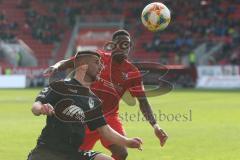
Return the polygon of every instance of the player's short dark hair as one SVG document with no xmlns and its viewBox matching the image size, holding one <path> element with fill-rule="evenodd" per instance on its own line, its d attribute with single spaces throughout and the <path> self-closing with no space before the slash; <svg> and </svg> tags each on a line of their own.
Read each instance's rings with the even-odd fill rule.
<svg viewBox="0 0 240 160">
<path fill-rule="evenodd" d="M 130 39 L 130 35 L 128 31 L 121 29 L 122 30 L 118 30 L 113 33 L 112 40 L 114 40 L 117 36 L 124 35 L 128 36 Z"/>
<path fill-rule="evenodd" d="M 78 51 L 75 56 L 75 58 L 79 58 L 81 56 L 87 55 L 85 56 L 90 55 L 94 55 L 98 57 L 99 58 L 100 58 L 100 54 L 96 51 L 92 50 L 81 50 L 83 51 Z"/>
</svg>

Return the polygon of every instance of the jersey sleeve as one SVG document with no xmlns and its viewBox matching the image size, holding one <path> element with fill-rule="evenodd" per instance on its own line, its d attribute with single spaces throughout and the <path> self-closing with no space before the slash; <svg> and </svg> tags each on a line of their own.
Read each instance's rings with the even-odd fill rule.
<svg viewBox="0 0 240 160">
<path fill-rule="evenodd" d="M 104 117 L 102 111 L 101 103 L 99 101 L 96 106 L 97 107 L 95 107 L 90 110 L 86 112 L 85 113 L 85 117 L 86 123 L 89 129 L 92 131 L 96 129 L 105 125 L 106 125 L 106 122 Z"/>
<path fill-rule="evenodd" d="M 39 101 L 40 102 L 43 104 L 49 103 L 50 104 L 54 107 L 55 105 L 60 99 L 59 95 L 54 92 L 50 87 L 46 87 L 44 88 L 43 88 L 41 92 L 38 95 L 35 100 L 35 102 Z"/>
<path fill-rule="evenodd" d="M 144 88 L 143 84 L 142 77 L 141 73 L 137 70 L 136 70 L 132 72 L 129 72 L 128 77 L 129 77 L 128 88 L 128 89 L 130 93 L 133 97 L 141 97 L 145 96 Z"/>
</svg>

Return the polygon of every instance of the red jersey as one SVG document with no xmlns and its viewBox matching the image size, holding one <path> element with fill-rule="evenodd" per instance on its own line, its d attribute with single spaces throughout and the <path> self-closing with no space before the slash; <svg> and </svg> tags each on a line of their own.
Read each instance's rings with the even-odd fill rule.
<svg viewBox="0 0 240 160">
<path fill-rule="evenodd" d="M 119 103 L 120 100 L 124 93 L 128 90 L 133 97 L 139 97 L 144 95 L 144 88 L 142 83 L 142 79 L 140 71 L 132 64 L 128 60 L 124 60 L 121 64 L 114 62 L 111 57 L 111 53 L 104 52 L 102 51 L 98 51 L 101 55 L 101 59 L 104 67 L 103 68 L 100 75 L 100 80 L 96 81 L 91 85 L 91 89 L 101 100 L 103 104 L 103 111 L 104 115 L 110 114 L 114 114 L 118 113 Z"/>
</svg>

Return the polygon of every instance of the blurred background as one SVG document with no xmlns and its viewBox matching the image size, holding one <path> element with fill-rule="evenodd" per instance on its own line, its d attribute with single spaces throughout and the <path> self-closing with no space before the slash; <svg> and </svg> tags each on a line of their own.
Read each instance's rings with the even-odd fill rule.
<svg viewBox="0 0 240 160">
<path fill-rule="evenodd" d="M 111 34 L 118 29 L 124 28 L 129 31 L 132 37 L 134 45 L 129 56 L 130 61 L 138 63 L 143 62 L 159 63 L 165 65 L 169 71 L 165 78 L 171 82 L 177 87 L 232 88 L 240 88 L 239 80 L 240 50 L 240 0 L 234 0 L 171 0 L 161 1 L 171 10 L 172 18 L 169 26 L 163 31 L 154 33 L 147 30 L 141 23 L 141 13 L 143 8 L 152 1 L 140 0 L 133 0 L 129 1 L 125 0 L 51 0 L 0 0 L 0 88 L 20 88 L 40 86 L 45 84 L 45 78 L 42 77 L 42 71 L 49 66 L 64 58 L 68 58 L 75 54 L 76 50 L 101 48 L 107 41 L 111 40 Z M 158 79 L 159 76 L 156 70 L 144 78 L 145 83 L 153 83 L 150 79 Z"/>
</svg>

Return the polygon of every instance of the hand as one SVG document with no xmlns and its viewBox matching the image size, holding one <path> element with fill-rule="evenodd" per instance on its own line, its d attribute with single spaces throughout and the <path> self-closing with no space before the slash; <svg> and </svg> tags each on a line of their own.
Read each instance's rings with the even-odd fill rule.
<svg viewBox="0 0 240 160">
<path fill-rule="evenodd" d="M 165 133 L 163 129 L 161 129 L 157 124 L 155 125 L 154 126 L 154 130 L 155 134 L 158 138 L 160 141 L 160 145 L 163 147 L 166 142 L 167 138 L 168 140 L 168 135 Z"/>
<path fill-rule="evenodd" d="M 140 150 L 142 150 L 141 145 L 143 143 L 141 139 L 139 138 L 129 138 L 128 137 L 126 146 L 129 148 L 136 148 Z"/>
<path fill-rule="evenodd" d="M 41 114 L 50 116 L 54 114 L 55 114 L 54 109 L 52 106 L 52 104 L 51 106 L 48 102 L 47 104 L 43 104 L 40 111 L 41 113 Z"/>
<path fill-rule="evenodd" d="M 51 66 L 49 67 L 43 71 L 43 75 L 46 77 L 48 77 L 55 73 L 57 70 L 58 69 L 52 66 Z"/>
</svg>

